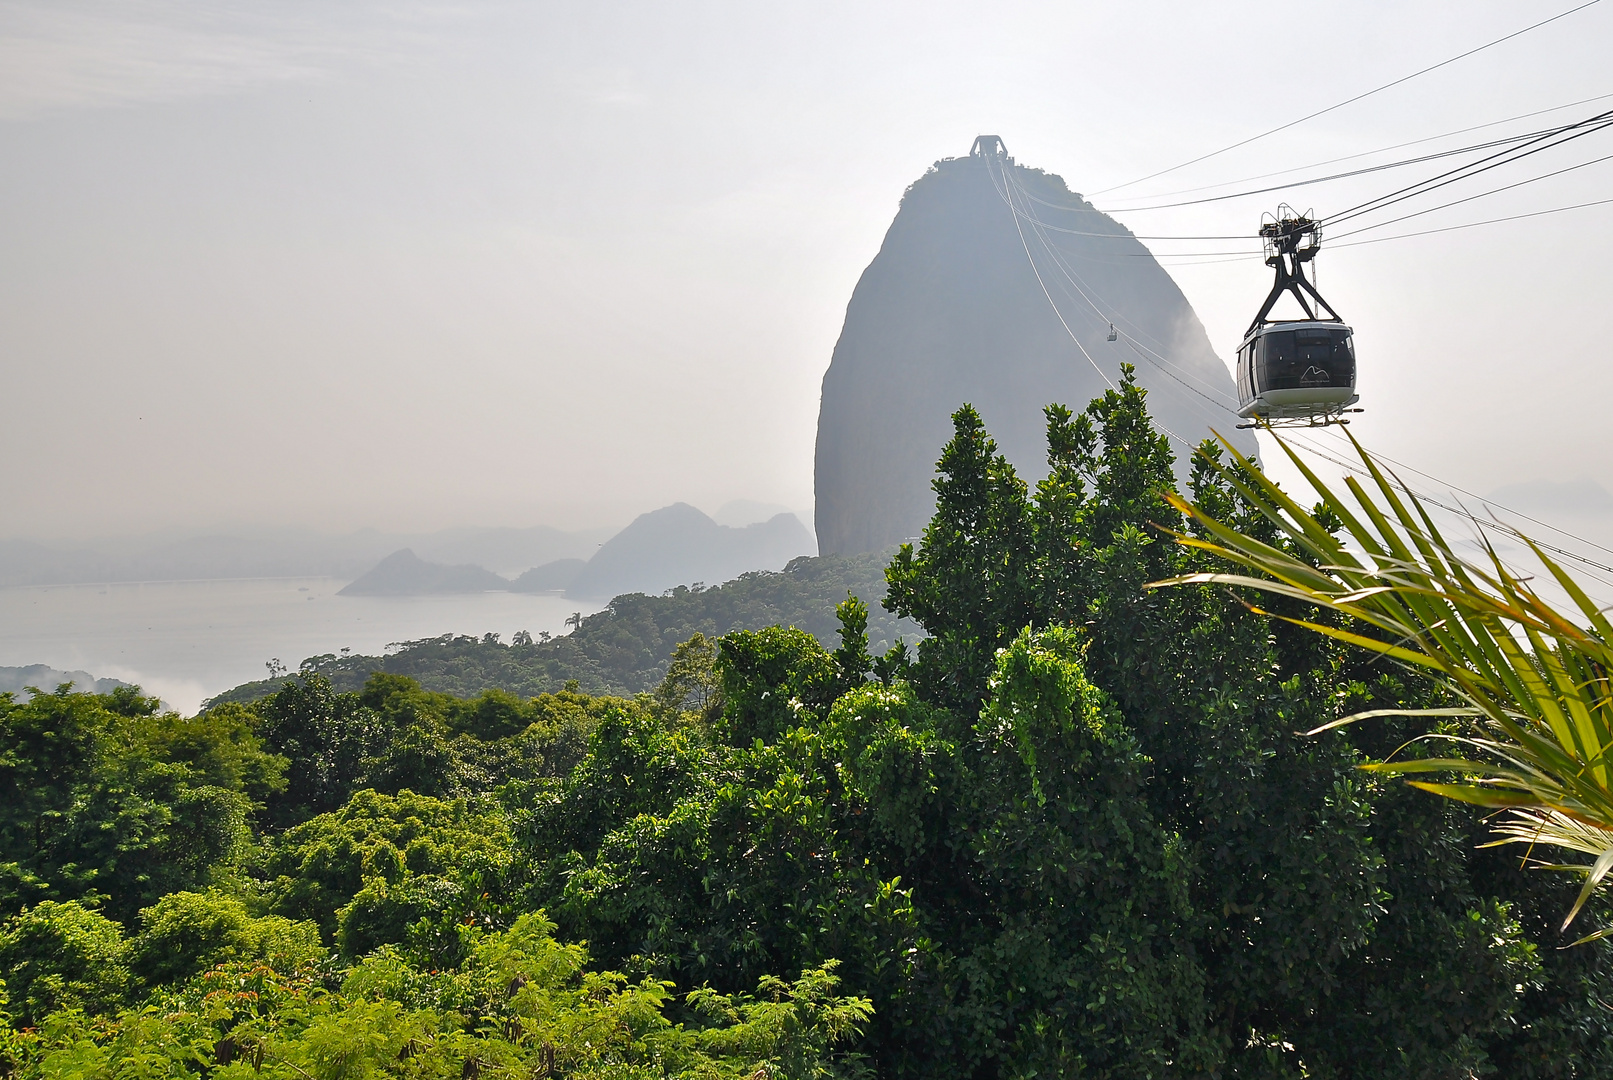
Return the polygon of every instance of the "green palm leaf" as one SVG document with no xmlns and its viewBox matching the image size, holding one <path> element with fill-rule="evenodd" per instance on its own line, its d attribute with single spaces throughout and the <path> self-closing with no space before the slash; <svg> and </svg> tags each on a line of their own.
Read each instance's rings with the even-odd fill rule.
<svg viewBox="0 0 1613 1080">
<path fill-rule="evenodd" d="M 1277 442 L 1319 495 L 1322 506 L 1344 524 L 1337 536 L 1227 443 L 1235 467 L 1221 467 L 1222 476 L 1287 537 L 1289 548 L 1273 546 L 1227 525 L 1172 492 L 1166 499 L 1200 526 L 1202 535 L 1177 534 L 1177 542 L 1234 564 L 1242 571 L 1191 574 L 1149 585 L 1215 584 L 1260 590 L 1350 617 L 1343 627 L 1281 614 L 1273 617 L 1435 674 L 1467 705 L 1435 710 L 1374 710 L 1342 718 L 1317 732 L 1376 715 L 1465 716 L 1469 727 L 1464 735 L 1431 736 L 1463 748 L 1464 756 L 1381 762 L 1362 767 L 1387 776 L 1437 772 L 1454 774 L 1453 782 L 1407 781 L 1434 794 L 1503 811 L 1495 827 L 1498 842 L 1550 847 L 1589 855 L 1591 864 L 1536 864 L 1586 877 L 1581 893 L 1563 925 L 1568 926 L 1613 867 L 1613 626 L 1567 572 L 1527 537 L 1528 545 L 1577 610 L 1567 614 L 1541 598 L 1526 578 L 1510 570 L 1485 539 L 1483 565 L 1463 558 L 1444 539 L 1424 505 L 1353 440 L 1368 481 L 1346 477 L 1347 497 L 1325 485 L 1281 437 Z"/>
</svg>

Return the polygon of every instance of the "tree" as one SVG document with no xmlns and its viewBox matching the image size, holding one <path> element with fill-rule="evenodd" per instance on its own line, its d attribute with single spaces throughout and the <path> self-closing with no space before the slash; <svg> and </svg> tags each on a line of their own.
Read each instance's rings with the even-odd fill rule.
<svg viewBox="0 0 1613 1080">
<path fill-rule="evenodd" d="M 1376 709 L 1349 714 L 1328 728 L 1386 715 L 1458 717 L 1470 722 L 1461 731 L 1436 731 L 1424 737 L 1454 747 L 1457 757 L 1417 757 L 1362 766 L 1381 775 L 1455 774 L 1455 782 L 1412 781 L 1413 787 L 1505 813 L 1496 829 L 1500 842 L 1553 847 L 1590 856 L 1593 862 L 1547 866 L 1585 879 L 1562 925 L 1565 930 L 1613 867 L 1613 767 L 1605 760 L 1613 747 L 1613 626 L 1568 573 L 1535 542 L 1525 541 L 1578 610 L 1561 612 L 1485 544 L 1486 566 L 1463 557 L 1445 540 L 1421 501 L 1387 474 L 1351 436 L 1372 486 L 1347 477 L 1349 499 L 1327 487 L 1280 436 L 1277 441 L 1321 497 L 1320 507 L 1345 526 L 1360 555 L 1233 451 L 1239 470 L 1223 474 L 1290 542 L 1287 550 L 1219 520 L 1215 512 L 1176 497 L 1171 501 L 1203 527 L 1204 536 L 1180 537 L 1180 542 L 1254 571 L 1254 575 L 1203 571 L 1156 584 L 1213 584 L 1257 589 L 1344 616 L 1343 624 L 1280 615 L 1290 623 L 1436 675 L 1455 703 L 1430 710 Z"/>
<path fill-rule="evenodd" d="M 262 964 L 225 964 L 164 995 L 158 1007 L 132 1008 L 93 1022 L 74 1010 L 56 1013 L 22 1047 L 14 1066 L 37 1077 L 258 1075 L 273 1080 L 329 1080 L 498 1075 L 600 1077 L 707 1077 L 719 1080 L 775 1075 L 793 1080 L 836 1080 L 866 1075 L 856 1057 L 841 1050 L 860 1033 L 871 1011 L 867 1000 L 840 994 L 832 965 L 801 972 L 798 979 L 768 978 L 747 994 L 725 995 L 699 989 L 679 1004 L 665 982 L 594 969 L 584 948 L 556 941 L 542 914 L 526 914 L 502 933 L 467 932 L 469 947 L 460 963 L 433 971 L 415 967 L 395 951 L 383 950 L 355 965 L 332 991 Z M 681 1024 L 667 1015 L 681 1003 Z"/>
<path fill-rule="evenodd" d="M 140 912 L 141 929 L 130 944 L 130 967 L 150 987 L 182 983 L 205 969 L 232 962 L 263 962 L 288 975 L 311 966 L 326 955 L 317 926 L 310 922 L 296 922 L 279 916 L 253 917 L 239 899 L 218 893 L 175 892 Z"/>
<path fill-rule="evenodd" d="M 1461 805 L 1428 803 L 1356 769 L 1418 734 L 1416 717 L 1301 735 L 1361 709 L 1417 710 L 1442 704 L 1438 685 L 1246 607 L 1214 585 L 1147 591 L 1147 583 L 1211 568 L 1207 555 L 1171 543 L 1173 462 L 1130 375 L 1081 414 L 1049 408 L 1049 475 L 1029 493 L 966 409 L 941 460 L 936 513 L 924 540 L 892 562 L 890 602 L 919 618 L 931 636 L 909 668 L 867 683 L 853 611 L 838 656 L 786 629 L 726 635 L 719 652 L 724 712 L 709 728 L 670 728 L 652 712 L 618 711 L 599 725 L 578 768 L 558 782 L 507 792 L 527 887 L 518 906 L 543 907 L 611 964 L 644 963 L 661 976 L 740 993 L 762 975 L 839 959 L 846 986 L 875 1004 L 865 1049 L 883 1075 L 1165 1074 L 1178 1067 L 1255 1077 L 1463 1076 L 1505 1061 L 1518 1076 L 1595 1076 L 1607 1069 L 1613 1025 L 1595 1001 L 1613 994 L 1603 943 L 1561 953 L 1539 916 L 1553 901 L 1539 879 L 1470 846 L 1482 823 Z M 1281 539 L 1230 478 L 1206 462 L 1194 466 L 1192 500 Z"/>
<path fill-rule="evenodd" d="M 15 1014 L 23 1025 L 35 1024 L 59 1009 L 76 1009 L 93 1014 L 116 1010 L 132 987 L 128 964 L 130 951 L 119 924 L 75 901 L 64 903 L 44 901 L 7 919 L 0 929 L 0 971 Z"/>
<path fill-rule="evenodd" d="M 375 909 L 385 901 L 402 899 L 396 889 L 408 881 L 427 879 L 448 884 L 457 896 L 459 878 L 477 866 L 499 862 L 511 845 L 510 833 L 491 807 L 477 807 L 463 800 L 442 800 L 405 791 L 393 796 L 362 789 L 336 812 L 320 815 L 295 826 L 270 840 L 264 866 L 269 906 L 278 915 L 315 922 L 329 942 L 337 938 L 345 909 L 368 888 L 364 916 L 371 927 L 361 948 L 356 938 L 348 952 L 359 955 L 380 944 L 402 941 L 401 934 L 376 938 L 373 928 L 382 915 Z M 379 880 L 392 887 L 389 891 L 373 884 Z"/>
<path fill-rule="evenodd" d="M 66 686 L 20 704 L 0 696 L 0 903 L 13 912 L 43 898 L 64 900 L 102 895 L 108 915 L 124 921 L 168 892 L 206 884 L 216 874 L 229 872 L 245 854 L 250 840 L 248 821 L 256 797 L 269 797 L 282 783 L 283 761 L 265 751 L 247 716 L 233 711 L 191 720 L 157 711 L 158 703 L 127 687 L 112 695 L 77 694 Z"/>
<path fill-rule="evenodd" d="M 699 631 L 674 649 L 666 674 L 654 694 L 657 707 L 668 715 L 675 717 L 690 709 L 697 717 L 709 719 L 708 713 L 721 711 L 721 693 L 716 666 L 718 647 L 716 642 Z"/>
</svg>

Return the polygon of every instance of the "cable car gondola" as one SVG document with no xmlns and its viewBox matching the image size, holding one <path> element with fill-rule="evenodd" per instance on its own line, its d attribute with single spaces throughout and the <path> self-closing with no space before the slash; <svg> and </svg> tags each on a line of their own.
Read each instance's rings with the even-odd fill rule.
<svg viewBox="0 0 1613 1080">
<path fill-rule="evenodd" d="M 1283 206 L 1277 219 L 1262 223 L 1260 234 L 1266 249 L 1266 263 L 1276 271 L 1273 287 L 1238 349 L 1237 381 L 1240 401 L 1239 416 L 1252 423 L 1305 423 L 1316 426 L 1344 422 L 1343 413 L 1356 411 L 1356 368 L 1352 332 L 1306 277 L 1304 267 L 1319 251 L 1320 231 L 1316 222 Z M 1284 292 L 1293 294 L 1307 318 L 1296 320 L 1274 320 L 1267 317 Z"/>
</svg>

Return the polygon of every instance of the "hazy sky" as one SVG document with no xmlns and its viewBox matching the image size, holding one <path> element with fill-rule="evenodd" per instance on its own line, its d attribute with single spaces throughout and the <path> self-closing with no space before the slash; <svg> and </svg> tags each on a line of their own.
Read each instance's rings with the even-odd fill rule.
<svg viewBox="0 0 1613 1080">
<path fill-rule="evenodd" d="M 708 509 L 742 496 L 810 509 L 818 392 L 853 284 L 878 247 L 903 190 L 936 158 L 965 154 L 977 133 L 1000 133 L 1019 162 L 1062 174 L 1075 190 L 1092 193 L 1267 129 L 1573 6 L 1572 0 L 1465 3 L 752 4 L 356 3 L 3 3 L 0 16 L 0 535 L 54 537 L 238 524 L 417 529 L 456 525 L 606 525 L 681 498 Z M 1354 429 L 1371 446 L 1476 491 L 1555 474 L 1605 478 L 1613 364 L 1605 318 L 1613 205 L 1454 233 L 1322 252 L 1321 286 L 1356 329 L 1365 407 Z M 1299 166 L 1613 92 L 1613 1 L 1271 138 L 1097 201 L 1098 205 Z M 1258 259 L 1179 265 L 1189 242 L 1153 241 L 1227 358 L 1269 283 Z M 1367 235 L 1435 227 L 1613 196 L 1612 160 Z M 1282 193 L 1116 217 L 1141 234 L 1248 234 Z M 1435 163 L 1293 193 L 1289 201 L 1326 213 L 1440 170 Z M 1450 192 L 1451 199 L 1613 152 L 1613 133 L 1592 136 Z M 1455 140 L 1566 120 L 1613 106 L 1612 98 Z"/>
</svg>

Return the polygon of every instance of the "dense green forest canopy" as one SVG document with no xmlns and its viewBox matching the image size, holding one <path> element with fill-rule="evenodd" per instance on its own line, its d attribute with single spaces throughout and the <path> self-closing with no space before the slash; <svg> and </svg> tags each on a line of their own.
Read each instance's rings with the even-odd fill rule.
<svg viewBox="0 0 1613 1080">
<path fill-rule="evenodd" d="M 936 514 L 922 540 L 889 561 L 887 605 L 925 628 L 915 649 L 873 646 L 866 604 L 844 601 L 832 640 L 787 625 L 684 635 L 633 696 L 485 688 L 449 694 L 396 671 L 373 671 L 351 689 L 309 669 L 253 703 L 225 702 L 184 720 L 134 692 L 0 697 L 0 973 L 8 998 L 0 1061 L 11 1075 L 278 1077 L 695 1076 L 1437 1078 L 1613 1075 L 1613 943 L 1569 947 L 1555 929 L 1575 887 L 1476 844 L 1483 827 L 1471 809 L 1359 773 L 1420 731 L 1407 720 L 1368 721 L 1314 738 L 1296 734 L 1371 704 L 1434 704 L 1437 691 L 1400 670 L 1267 620 L 1217 588 L 1142 589 L 1198 564 L 1161 529 L 1184 526 L 1158 496 L 1174 462 L 1130 379 L 1080 413 L 1048 408 L 1048 477 L 1028 489 L 965 407 L 939 465 Z M 1254 531 L 1262 522 L 1205 463 L 1194 471 L 1193 500 Z"/>
<path fill-rule="evenodd" d="M 629 695 L 654 689 L 662 679 L 675 647 L 698 632 L 713 638 L 737 629 L 753 630 L 775 625 L 798 627 L 831 644 L 837 632 L 836 605 L 852 594 L 871 606 L 869 633 L 874 647 L 882 651 L 902 638 L 911 643 L 923 634 L 917 624 L 878 608 L 885 594 L 884 568 L 890 553 L 853 556 L 799 557 L 778 572 L 751 572 L 717 587 L 682 586 L 655 597 L 637 593 L 618 596 L 603 610 L 585 617 L 575 632 L 558 637 L 519 634 L 508 644 L 493 636 L 448 635 L 403 643 L 383 656 L 327 654 L 304 659 L 300 671 L 324 675 L 338 691 L 358 690 L 374 671 L 410 676 L 427 689 L 465 696 L 496 688 L 526 697 L 558 690 L 571 681 L 587 693 Z M 279 690 L 287 680 L 275 678 L 246 683 L 214 698 L 212 703 L 255 701 Z"/>
</svg>

